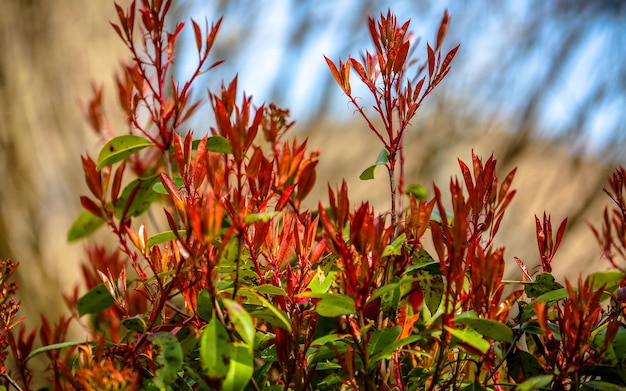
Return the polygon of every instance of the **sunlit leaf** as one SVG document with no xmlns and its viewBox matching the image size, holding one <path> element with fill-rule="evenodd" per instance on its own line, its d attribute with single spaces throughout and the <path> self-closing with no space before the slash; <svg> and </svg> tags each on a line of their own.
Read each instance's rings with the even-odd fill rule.
<svg viewBox="0 0 626 391">
<path fill-rule="evenodd" d="M 387 245 L 382 255 L 383 257 L 393 255 L 400 255 L 401 253 L 402 246 L 403 246 L 406 239 L 406 235 L 407 234 L 403 233 L 395 239 L 391 244 Z"/>
<path fill-rule="evenodd" d="M 428 197 L 428 192 L 426 188 L 422 185 L 420 184 L 412 184 L 408 186 L 407 186 L 405 190 L 405 194 L 409 195 L 409 194 L 414 196 L 417 200 L 421 200 L 423 201 L 427 199 Z"/>
<path fill-rule="evenodd" d="M 250 316 L 264 321 L 276 327 L 279 327 L 287 331 L 291 332 L 291 322 L 287 314 L 278 308 L 270 302 L 262 295 L 248 288 L 241 288 L 241 295 L 252 297 L 260 302 L 263 308 L 249 311 Z"/>
<path fill-rule="evenodd" d="M 100 218 L 85 210 L 78 217 L 72 224 L 69 230 L 68 229 L 67 240 L 70 242 L 75 241 L 88 236 L 95 232 L 104 224 L 104 220 Z"/>
<path fill-rule="evenodd" d="M 248 349 L 248 346 L 240 343 L 233 343 L 230 359 L 230 366 L 222 387 L 222 390 L 227 391 L 239 391 L 243 390 L 250 380 L 254 371 L 254 359 L 252 350 Z"/>
<path fill-rule="evenodd" d="M 443 326 L 451 335 L 459 340 L 464 343 L 466 343 L 474 348 L 484 354 L 488 351 L 491 345 L 488 341 L 484 339 L 482 335 L 470 328 L 464 329 L 454 329 L 447 326 Z"/>
<path fill-rule="evenodd" d="M 114 138 L 105 144 L 98 157 L 97 169 L 100 170 L 107 166 L 123 160 L 134 153 L 138 152 L 138 151 L 150 146 L 155 146 L 152 142 L 143 137 L 135 135 L 122 135 Z"/>
<path fill-rule="evenodd" d="M 462 316 L 457 316 L 454 320 L 456 324 L 465 325 L 473 329 L 485 337 L 495 340 L 509 343 L 513 342 L 513 330 L 505 324 L 490 319 Z"/>
<path fill-rule="evenodd" d="M 275 296 L 275 295 L 282 296 L 287 296 L 287 293 L 282 288 L 272 285 L 265 284 L 265 285 L 252 286 L 250 287 L 249 288 L 258 292 L 264 294 Z"/>
<path fill-rule="evenodd" d="M 553 375 L 542 375 L 538 376 L 532 377 L 521 383 L 516 386 L 515 391 L 534 391 L 542 387 L 547 387 L 552 381 Z"/>
<path fill-rule="evenodd" d="M 370 180 L 375 178 L 375 174 L 377 166 L 384 165 L 388 163 L 388 155 L 389 153 L 385 147 L 379 154 L 375 163 L 362 172 L 362 174 L 358 177 L 362 180 Z"/>
<path fill-rule="evenodd" d="M 299 295 L 301 297 L 307 297 L 320 299 L 316 307 L 316 311 L 319 315 L 327 317 L 334 317 L 353 314 L 356 312 L 354 299 L 345 295 L 333 293 L 325 293 L 305 292 Z"/>
<path fill-rule="evenodd" d="M 274 217 L 280 214 L 280 212 L 276 211 L 271 212 L 259 213 L 245 215 L 244 220 L 244 222 L 251 224 L 260 221 L 267 222 L 273 218 Z"/>
<path fill-rule="evenodd" d="M 79 316 L 81 317 L 87 314 L 96 314 L 108 308 L 114 304 L 115 300 L 107 288 L 104 283 L 102 283 L 93 288 L 80 298 L 78 300 L 76 306 Z"/>
<path fill-rule="evenodd" d="M 317 293 L 326 293 L 332 284 L 336 272 L 332 271 L 325 275 L 321 268 L 318 267 L 315 275 L 312 279 L 308 286 L 311 291 Z"/>
<path fill-rule="evenodd" d="M 256 330 L 252 318 L 239 303 L 229 299 L 223 299 L 223 303 L 229 314 L 230 320 L 250 351 L 252 353 L 255 335 Z"/>
<path fill-rule="evenodd" d="M 176 233 L 172 230 L 168 230 L 152 236 L 147 240 L 148 247 L 150 247 L 168 242 L 177 239 Z M 178 233 L 179 237 L 183 237 L 187 234 L 185 230 L 179 230 Z"/>
<path fill-rule="evenodd" d="M 62 349 L 86 344 L 87 343 L 83 340 L 79 341 L 70 341 L 58 343 L 40 347 L 31 351 L 26 358 L 26 362 L 27 361 L 34 357 L 38 355 L 49 351 L 58 350 Z"/>
<path fill-rule="evenodd" d="M 223 381 L 226 377 L 229 371 L 232 353 L 232 348 L 227 330 L 216 317 L 213 317 L 202 330 L 200 342 L 200 361 L 203 372 L 208 378 L 214 381 Z"/>
<path fill-rule="evenodd" d="M 158 182 L 154 183 L 152 189 L 155 193 L 167 195 L 169 194 L 167 190 L 165 188 L 162 182 L 158 181 Z M 177 188 L 181 188 L 184 184 L 182 178 L 180 177 L 175 177 L 174 176 L 173 181 Z"/>
<path fill-rule="evenodd" d="M 207 139 L 206 146 L 210 152 L 214 152 L 228 154 L 232 154 L 232 150 L 229 141 L 225 137 L 219 136 L 212 136 Z"/>
</svg>

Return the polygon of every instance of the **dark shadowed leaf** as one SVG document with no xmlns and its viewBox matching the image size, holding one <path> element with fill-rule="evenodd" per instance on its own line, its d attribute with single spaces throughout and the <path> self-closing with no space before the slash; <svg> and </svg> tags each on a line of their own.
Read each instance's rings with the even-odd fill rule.
<svg viewBox="0 0 626 391">
<path fill-rule="evenodd" d="M 81 317 L 87 314 L 96 314 L 106 309 L 114 304 L 115 300 L 111 295 L 109 291 L 105 286 L 103 282 L 92 289 L 80 298 L 78 300 L 76 305 L 79 316 Z"/>
<path fill-rule="evenodd" d="M 67 236 L 67 240 L 70 242 L 89 236 L 97 230 L 104 224 L 104 220 L 94 215 L 88 211 L 83 211 L 79 216 L 72 224 L 68 232 Z"/>
<path fill-rule="evenodd" d="M 402 329 L 399 325 L 394 327 L 373 331 L 370 335 L 370 340 L 367 346 L 368 353 L 371 357 L 370 364 L 374 368 L 380 360 L 387 359 L 391 357 L 395 351 L 393 344 L 401 334 Z"/>
<path fill-rule="evenodd" d="M 175 382 L 178 377 L 178 372 L 182 368 L 183 360 L 183 352 L 179 342 L 175 336 L 167 332 L 159 332 L 152 335 L 151 339 L 153 344 L 159 346 L 159 352 L 157 356 L 156 361 L 159 366 L 155 374 L 154 380 L 154 384 L 158 387 L 162 389 L 169 386 Z"/>
<path fill-rule="evenodd" d="M 160 179 L 159 174 L 144 178 L 138 178 L 130 182 L 124 189 L 115 206 L 115 215 L 117 218 L 121 218 L 124 211 L 127 208 L 126 216 L 133 217 L 140 215 L 149 209 L 152 203 L 156 197 L 156 193 L 152 189 L 155 183 L 157 183 Z M 131 204 L 126 206 L 130 199 Z"/>
<path fill-rule="evenodd" d="M 544 294 L 548 292 L 563 288 L 563 286 L 557 282 L 556 282 L 554 277 L 549 273 L 542 273 L 536 277 L 534 283 L 524 284 L 525 292 L 530 298 L 535 298 Z"/>
<path fill-rule="evenodd" d="M 196 309 L 200 318 L 207 322 L 211 320 L 213 316 L 214 303 L 208 291 L 205 289 L 199 293 L 197 298 Z"/>
</svg>

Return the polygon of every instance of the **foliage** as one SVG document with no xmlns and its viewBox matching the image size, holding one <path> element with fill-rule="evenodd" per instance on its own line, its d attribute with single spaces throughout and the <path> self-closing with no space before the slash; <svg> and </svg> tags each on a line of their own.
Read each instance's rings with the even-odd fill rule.
<svg viewBox="0 0 626 391">
<path fill-rule="evenodd" d="M 604 254 L 619 271 L 597 274 L 562 287 L 551 275 L 551 262 L 566 230 L 564 220 L 553 237 L 550 217 L 536 218 L 539 255 L 543 272 L 534 277 L 519 258 L 523 281 L 506 290 L 503 278 L 506 249 L 494 247 L 494 238 L 516 191 L 511 188 L 515 169 L 499 181 L 493 156 L 484 161 L 473 153 L 470 165 L 460 160 L 461 179 L 451 179 L 449 204 L 436 185 L 431 200 L 421 185 L 405 186 L 403 136 L 425 97 L 443 80 L 459 47 L 442 54 L 449 15 L 444 12 L 434 46 L 427 44 L 425 61 L 413 60 L 413 41 L 408 21 L 399 25 L 391 11 L 368 24 L 375 51 L 336 63 L 326 57 L 332 75 L 384 147 L 374 166 L 366 169 L 361 179 L 373 178 L 376 166 L 386 167 L 390 182 L 391 211 L 380 214 L 365 202 L 352 208 L 346 184 L 328 190 L 329 202 L 311 211 L 302 205 L 315 182 L 318 153 L 307 151 L 307 142 L 287 139 L 289 112 L 272 105 L 255 106 L 248 95 L 239 96 L 237 77 L 207 97 L 216 125 L 201 139 L 180 135 L 186 121 L 205 102 L 192 100 L 192 87 L 197 78 L 221 62 L 207 63 L 220 25 L 191 21 L 198 57 L 196 72 L 182 84 L 170 77 L 176 44 L 185 23 L 178 23 L 170 33 L 164 23 L 172 1 L 144 0 L 125 10 L 116 5 L 119 21 L 112 26 L 133 55 L 116 80 L 120 104 L 126 114 L 128 132 L 115 136 L 105 121 L 98 88 L 88 110 L 89 122 L 104 141 L 97 160 L 83 155 L 82 164 L 89 193 L 79 198 L 85 210 L 69 230 L 68 239 L 79 241 L 105 225 L 119 245 L 113 250 L 90 243 L 82 272 L 87 291 L 80 294 L 78 287 L 64 296 L 74 315 L 53 325 L 44 317 L 38 333 L 43 347 L 32 349 L 37 331 L 15 330 L 18 302 L 12 297 L 17 286 L 8 281 L 16 266 L 10 259 L 2 263 L 2 330 L 2 363 L 12 352 L 17 370 L 0 372 L 5 387 L 30 389 L 32 376 L 27 363 L 33 356 L 46 355 L 49 360 L 48 375 L 56 389 L 112 390 L 207 389 L 242 390 L 321 390 L 344 389 L 388 390 L 623 389 L 625 381 L 626 329 L 623 325 L 626 277 L 618 261 L 625 255 L 626 203 L 622 196 L 624 168 L 617 171 L 607 192 L 617 207 L 605 213 L 603 230 L 594 230 Z M 352 93 L 351 69 L 372 95 L 378 123 Z M 68 341 L 66 337 L 71 322 L 80 322 L 89 330 L 89 341 Z M 434 257 L 425 248 L 429 231 Z"/>
</svg>

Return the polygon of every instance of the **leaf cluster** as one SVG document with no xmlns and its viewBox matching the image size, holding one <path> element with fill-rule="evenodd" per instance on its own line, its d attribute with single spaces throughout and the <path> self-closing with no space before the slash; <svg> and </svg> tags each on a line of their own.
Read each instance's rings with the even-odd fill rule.
<svg viewBox="0 0 626 391">
<path fill-rule="evenodd" d="M 328 204 L 320 201 L 315 211 L 301 206 L 315 184 L 318 153 L 286 135 L 293 124 L 286 111 L 272 104 L 256 106 L 246 94 L 240 97 L 236 77 L 206 98 L 216 123 L 203 138 L 179 134 L 181 125 L 203 103 L 188 101 L 195 79 L 221 61 L 206 65 L 220 25 L 191 21 L 198 56 L 197 71 L 181 85 L 170 76 L 176 44 L 185 24 L 180 22 L 169 32 L 164 22 L 172 0 L 143 0 L 125 9 L 116 5 L 119 21 L 112 26 L 133 55 L 116 80 L 120 104 L 127 114 L 127 133 L 107 135 L 101 113 L 101 90 L 95 89 L 88 120 L 104 140 L 97 158 L 81 157 L 88 194 L 79 198 L 85 210 L 68 231 L 68 241 L 83 240 L 104 226 L 118 244 L 114 249 L 88 243 L 82 271 L 86 293 L 77 288 L 63 295 L 73 314 L 53 325 L 44 317 L 38 333 L 43 347 L 32 349 L 36 331 L 14 333 L 16 310 L 7 299 L 17 288 L 7 282 L 15 266 L 9 259 L 0 268 L 3 294 L 0 343 L 2 363 L 10 351 L 15 356 L 18 372 L 0 371 L 5 388 L 30 389 L 32 375 L 27 362 L 40 354 L 49 359 L 48 375 L 56 389 L 113 390 L 324 390 L 347 389 L 382 390 L 444 390 L 625 389 L 626 328 L 623 324 L 626 278 L 618 258 L 625 258 L 626 204 L 622 197 L 624 169 L 618 170 L 610 182 L 615 209 L 605 213 L 605 227 L 595 231 L 605 255 L 619 270 L 595 274 L 561 286 L 550 273 L 552 261 L 566 230 L 566 219 L 553 236 L 550 216 L 535 217 L 541 273 L 530 271 L 519 258 L 520 282 L 504 281 L 505 249 L 493 243 L 514 193 L 515 169 L 499 180 L 493 155 L 485 161 L 473 153 L 470 164 L 459 160 L 461 179 L 451 179 L 449 202 L 435 184 L 432 198 L 421 184 L 405 186 L 403 136 L 419 106 L 448 73 L 459 46 L 441 54 L 450 15 L 444 12 L 434 45 L 427 44 L 425 61 L 414 60 L 415 47 L 408 21 L 399 25 L 391 11 L 368 23 L 374 49 L 360 60 L 326 61 L 336 81 L 384 146 L 374 165 L 366 169 L 360 179 L 371 180 L 378 165 L 387 168 L 392 208 L 379 214 L 366 202 L 353 205 L 346 183 L 328 190 Z M 352 93 L 351 68 L 375 99 L 373 109 L 380 117 L 380 128 Z M 89 332 L 87 341 L 67 341 L 67 330 L 72 322 L 80 322 Z"/>
</svg>

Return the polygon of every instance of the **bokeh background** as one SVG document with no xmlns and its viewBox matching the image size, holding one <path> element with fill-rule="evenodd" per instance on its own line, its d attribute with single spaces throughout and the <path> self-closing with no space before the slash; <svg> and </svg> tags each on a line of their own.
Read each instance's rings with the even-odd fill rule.
<svg viewBox="0 0 626 391">
<path fill-rule="evenodd" d="M 259 104 L 272 101 L 291 110 L 297 123 L 293 134 L 299 138 L 310 137 L 310 146 L 321 151 L 317 188 L 309 199 L 326 201 L 326 183 L 336 184 L 346 177 L 352 200 L 370 199 L 382 212 L 388 205 L 384 175 L 371 182 L 358 181 L 359 174 L 377 158 L 380 147 L 331 78 L 322 55 L 335 59 L 356 56 L 368 48 L 367 17 L 391 9 L 401 21 L 411 18 L 411 28 L 422 40 L 416 54 L 425 53 L 425 42 L 432 42 L 444 8 L 452 15 L 446 46 L 462 45 L 448 77 L 426 101 L 406 139 L 407 182 L 447 188 L 450 175 L 459 175 L 456 158 L 470 159 L 472 148 L 486 159 L 492 152 L 498 160 L 501 176 L 518 166 L 514 187 L 519 191 L 502 227 L 501 244 L 507 245 L 508 276 L 513 279 L 521 277 L 512 257 L 516 256 L 533 266 L 538 260 L 534 231 L 534 214 L 551 213 L 555 225 L 569 216 L 568 232 L 553 266 L 559 277 L 577 278 L 579 272 L 606 268 L 587 223 L 599 224 L 602 210 L 609 200 L 601 192 L 612 169 L 623 161 L 626 129 L 626 2 L 619 0 L 488 1 L 268 0 L 174 0 L 173 20 L 213 21 L 223 14 L 224 21 L 213 56 L 227 62 L 201 79 L 212 90 L 238 73 L 240 86 Z M 96 154 L 101 145 L 81 115 L 81 102 L 90 98 L 92 82 L 104 86 L 105 106 L 114 128 L 120 124 L 112 82 L 116 67 L 128 57 L 126 49 L 108 23 L 116 18 L 112 0 L 2 0 L 0 16 L 0 258 L 10 257 L 19 262 L 20 297 L 30 326 L 38 324 L 40 311 L 53 319 L 66 311 L 60 295 L 76 283 L 84 245 L 66 243 L 66 231 L 81 210 L 78 196 L 85 193 L 79 155 Z M 193 62 L 191 35 L 179 50 L 175 72 L 183 78 Z M 206 132 L 211 125 L 210 111 L 203 111 L 192 122 L 197 133 Z"/>
</svg>

